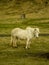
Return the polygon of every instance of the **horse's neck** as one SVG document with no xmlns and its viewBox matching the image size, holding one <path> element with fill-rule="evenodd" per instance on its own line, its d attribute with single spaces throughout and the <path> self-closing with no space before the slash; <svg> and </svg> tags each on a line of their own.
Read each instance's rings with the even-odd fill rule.
<svg viewBox="0 0 49 65">
<path fill-rule="evenodd" d="M 27 30 L 28 34 L 31 34 L 32 36 L 32 31 L 31 30 Z"/>
</svg>

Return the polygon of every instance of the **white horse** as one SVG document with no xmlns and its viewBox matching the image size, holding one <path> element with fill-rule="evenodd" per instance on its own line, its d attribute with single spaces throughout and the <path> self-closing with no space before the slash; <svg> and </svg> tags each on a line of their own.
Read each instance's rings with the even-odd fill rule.
<svg viewBox="0 0 49 65">
<path fill-rule="evenodd" d="M 37 37 L 39 36 L 39 28 L 35 28 L 27 27 L 26 29 L 16 28 L 14 28 L 11 32 L 11 44 L 13 44 L 13 47 L 17 46 L 16 40 L 17 41 L 18 39 L 22 39 L 26 40 L 26 48 L 25 46 L 26 49 L 30 47 L 30 41 L 34 36 Z"/>
</svg>

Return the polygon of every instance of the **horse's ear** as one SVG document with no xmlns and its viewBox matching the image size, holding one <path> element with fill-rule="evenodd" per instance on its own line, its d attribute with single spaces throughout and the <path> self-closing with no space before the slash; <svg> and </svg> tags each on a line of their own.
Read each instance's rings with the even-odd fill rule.
<svg viewBox="0 0 49 65">
<path fill-rule="evenodd" d="M 36 27 L 34 30 L 36 31 Z"/>
<path fill-rule="evenodd" d="M 35 33 L 37 30 L 35 27 L 34 29 Z"/>
</svg>

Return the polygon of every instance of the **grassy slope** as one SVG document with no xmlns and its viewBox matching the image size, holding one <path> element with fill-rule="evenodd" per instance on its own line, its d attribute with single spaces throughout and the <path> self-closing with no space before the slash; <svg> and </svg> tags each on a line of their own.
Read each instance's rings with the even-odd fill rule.
<svg viewBox="0 0 49 65">
<path fill-rule="evenodd" d="M 3 36 L 5 37 L 0 37 L 0 65 L 34 65 L 32 64 L 37 65 L 49 65 L 49 36 L 40 36 L 39 39 L 32 39 L 31 46 L 31 48 L 26 50 L 24 47 L 25 47 L 25 41 L 22 41 L 18 42 L 18 48 L 14 48 L 9 45 L 10 43 L 10 37 Z M 45 34 L 49 33 L 49 18 L 43 19 L 22 19 L 10 18 L 6 18 L 4 19 L 0 19 L 0 34 L 5 34 L 9 35 L 12 29 L 16 27 L 26 28 L 28 26 L 35 27 L 39 27 L 40 29 L 40 33 L 47 33 Z"/>
<path fill-rule="evenodd" d="M 38 19 L 24 19 L 26 20 L 22 19 L 10 18 L 6 19 L 4 19 L 2 20 L 1 18 L 0 23 L 0 31 L 1 29 L 0 34 L 10 34 L 9 30 L 10 32 L 13 28 L 17 27 L 26 28 L 28 26 L 35 27 L 39 27 L 40 28 L 40 32 L 43 33 L 47 33 L 45 34 L 49 33 L 49 18 L 44 18 L 40 19 L 42 18 Z M 7 30 L 6 31 L 6 29 L 7 29 Z"/>
<path fill-rule="evenodd" d="M 10 37 L 5 37 L 7 36 L 1 37 L 0 35 L 0 65 L 49 65 L 49 36 L 41 36 L 37 39 L 32 39 L 31 46 L 31 48 L 26 50 L 24 47 L 25 45 L 25 41 L 21 41 L 20 44 L 18 41 L 18 48 L 14 48 L 9 45 L 10 43 Z M 1 10 L 0 13 L 0 34 L 5 34 L 9 35 L 12 29 L 16 27 L 20 27 L 24 29 L 25 28 L 28 26 L 35 27 L 39 27 L 40 29 L 40 33 L 41 33 L 45 34 L 46 32 L 46 34 L 49 33 L 49 16 L 47 15 L 49 10 L 48 8 L 48 10 L 44 9 L 43 11 L 43 9 L 39 12 L 38 13 L 34 13 L 34 12 L 30 14 L 30 13 L 27 14 L 27 18 L 25 19 L 20 19 L 20 13 L 14 13 L 17 11 L 14 7 L 14 11 L 13 8 L 8 8 L 9 6 L 8 4 L 8 7 L 6 6 L 1 5 L 0 10 Z M 12 12 L 12 14 L 9 14 L 9 12 Z M 18 14 L 18 18 L 16 18 L 17 16 Z M 30 19 L 30 17 L 32 18 L 34 19 Z"/>
<path fill-rule="evenodd" d="M 44 65 L 42 64 L 47 65 L 49 65 L 49 36 L 43 37 L 45 36 L 40 36 L 39 39 L 33 39 L 32 41 L 31 48 L 26 50 L 24 47 L 25 45 L 26 44 L 22 44 L 25 43 L 23 40 L 23 43 L 22 43 L 22 42 L 18 44 L 18 48 L 14 48 L 9 45 L 10 43 L 10 37 L 0 37 L 0 65 L 32 65 L 30 64 L 34 65 L 32 64 L 37 65 Z M 37 40 L 38 40 L 38 41 L 37 42 Z"/>
<path fill-rule="evenodd" d="M 18 1 L 17 0 L 15 1 L 16 0 L 10 1 L 6 0 L 8 1 L 4 0 L 1 0 L 3 1 L 0 1 L 0 18 L 4 18 L 12 16 L 13 17 L 20 18 L 21 14 L 24 13 L 26 14 L 27 18 L 48 18 L 49 16 L 48 17 L 49 11 L 49 4 L 45 6 L 45 4 L 44 3 L 40 4 L 42 3 L 39 4 L 38 2 L 37 4 L 38 0 L 37 1 L 35 0 L 35 2 L 31 0 L 22 1 L 24 0 Z M 48 3 L 49 3 L 49 2 L 48 1 Z M 3 15 L 3 16 L 2 17 L 2 15 Z"/>
</svg>

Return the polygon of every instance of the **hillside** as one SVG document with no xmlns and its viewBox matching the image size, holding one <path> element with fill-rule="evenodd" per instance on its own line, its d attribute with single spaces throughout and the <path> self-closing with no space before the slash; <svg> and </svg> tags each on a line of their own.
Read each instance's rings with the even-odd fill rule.
<svg viewBox="0 0 49 65">
<path fill-rule="evenodd" d="M 2 17 L 6 15 L 6 16 L 10 16 L 8 15 L 13 16 L 19 15 L 18 16 L 18 17 L 23 13 L 25 13 L 27 17 L 39 17 L 39 16 L 47 18 L 45 17 L 49 17 L 48 15 L 49 13 L 49 0 L 0 0 L 0 17 Z"/>
</svg>

